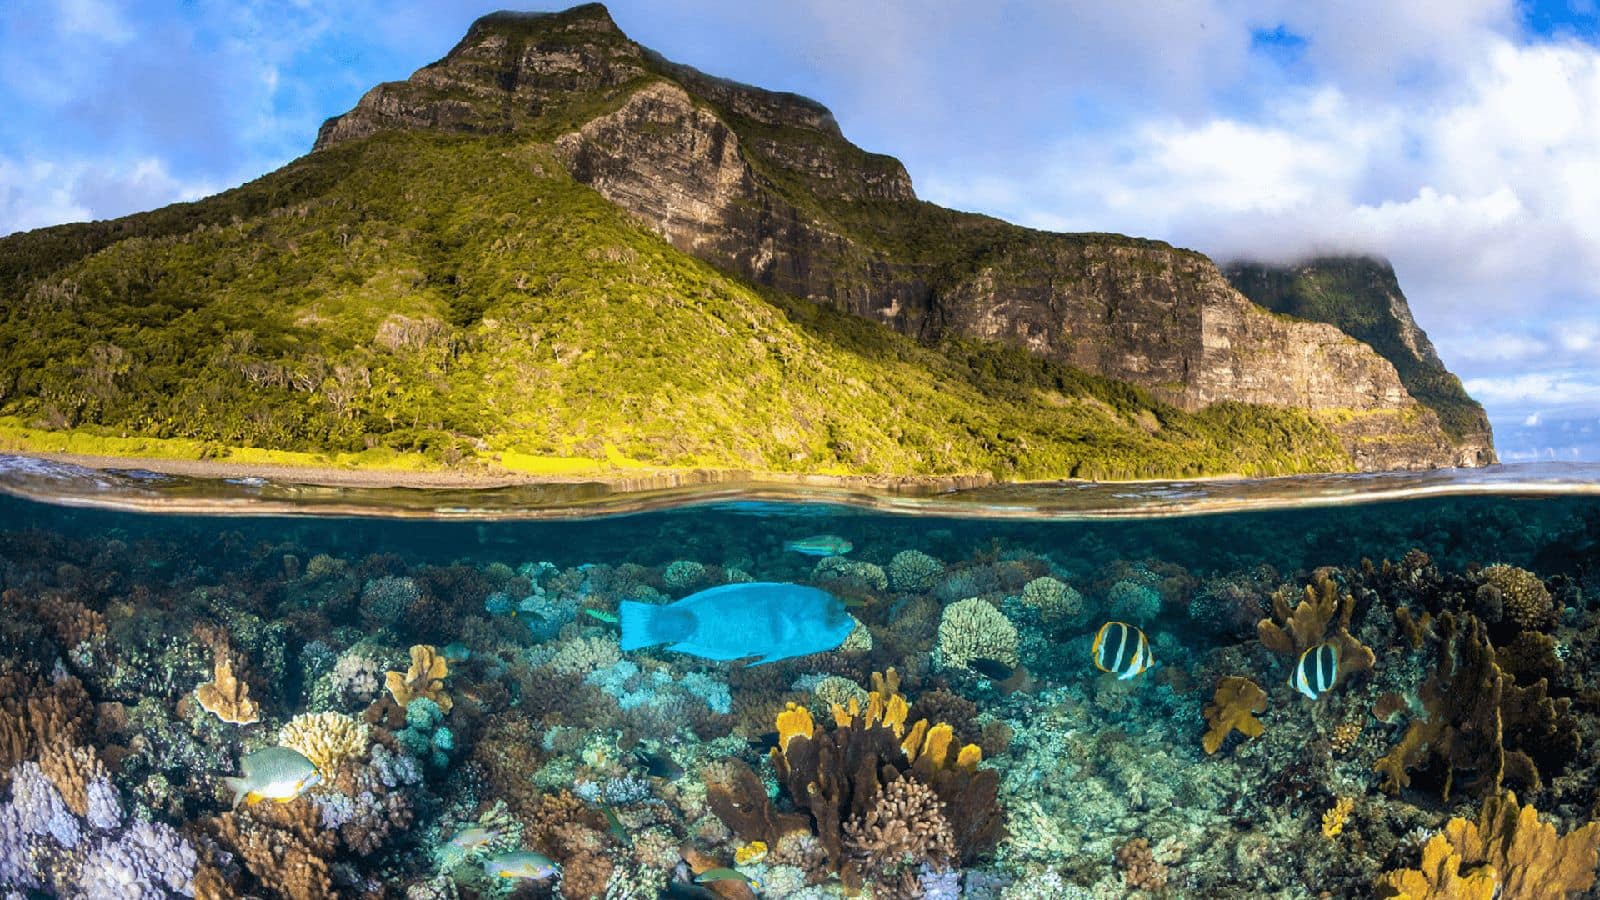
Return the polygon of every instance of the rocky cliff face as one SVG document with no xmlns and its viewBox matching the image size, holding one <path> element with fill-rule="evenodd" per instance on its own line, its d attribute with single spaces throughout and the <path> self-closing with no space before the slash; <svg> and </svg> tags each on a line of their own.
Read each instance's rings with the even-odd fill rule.
<svg viewBox="0 0 1600 900">
<path fill-rule="evenodd" d="M 348 113 L 323 125 L 319 148 L 389 129 L 420 128 L 518 134 L 553 144 L 573 176 L 632 214 L 677 247 L 762 285 L 841 308 L 929 341 L 948 334 L 1004 341 L 1100 375 L 1132 382 L 1188 410 L 1223 401 L 1289 406 L 1318 411 L 1361 469 L 1481 463 L 1492 458 L 1487 431 L 1441 425 L 1439 406 L 1422 403 L 1397 356 L 1382 354 L 1338 316 L 1283 316 L 1241 294 L 1207 257 L 1160 243 L 1115 235 L 1051 235 L 919 202 L 901 163 L 848 143 L 826 109 L 807 99 L 728 82 L 662 59 L 624 37 L 602 6 L 590 5 L 551 15 L 498 13 L 479 20 L 450 54 L 404 81 L 378 86 Z M 1438 361 L 1400 298 L 1384 313 L 1433 365 Z"/>
<path fill-rule="evenodd" d="M 1266 309 L 1296 317 L 1332 324 L 1368 345 L 1393 365 L 1406 389 L 1415 399 L 1438 415 L 1445 433 L 1454 445 L 1457 465 L 1474 466 L 1496 463 L 1490 424 L 1482 407 L 1466 393 L 1459 379 L 1447 370 L 1427 335 L 1416 323 L 1390 263 L 1370 257 L 1319 257 L 1289 266 L 1240 261 L 1229 264 L 1224 271 L 1233 287 Z"/>
</svg>

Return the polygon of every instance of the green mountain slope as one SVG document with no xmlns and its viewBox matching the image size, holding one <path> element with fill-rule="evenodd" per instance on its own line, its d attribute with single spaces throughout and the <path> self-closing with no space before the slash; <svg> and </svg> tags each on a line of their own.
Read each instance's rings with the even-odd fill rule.
<svg viewBox="0 0 1600 900">
<path fill-rule="evenodd" d="M 339 143 L 233 192 L 110 223 L 67 226 L 0 239 L 0 415 L 55 429 L 200 440 L 212 445 L 323 452 L 391 448 L 449 462 L 518 454 L 632 464 L 822 473 L 943 474 L 985 472 L 1004 478 L 1169 476 L 1227 472 L 1262 474 L 1343 468 L 1349 461 L 1328 429 L 1301 411 L 1227 403 L 1188 413 L 1130 387 L 996 344 L 951 338 L 933 347 L 842 312 L 747 284 L 677 250 L 568 174 L 548 143 L 535 135 L 482 136 L 389 131 Z"/>
</svg>

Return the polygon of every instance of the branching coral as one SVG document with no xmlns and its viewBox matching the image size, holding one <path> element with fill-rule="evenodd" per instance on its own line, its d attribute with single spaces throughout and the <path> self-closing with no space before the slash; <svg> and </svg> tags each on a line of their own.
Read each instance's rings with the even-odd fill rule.
<svg viewBox="0 0 1600 900">
<path fill-rule="evenodd" d="M 966 668 L 972 660 L 983 658 L 996 660 L 1009 666 L 1015 666 L 1018 661 L 1017 655 L 1018 633 L 1008 618 L 990 603 L 979 597 L 972 597 L 953 604 L 945 609 L 938 628 L 937 660 L 944 668 Z"/>
<path fill-rule="evenodd" d="M 436 703 L 442 711 L 447 712 L 452 708 L 453 700 L 443 692 L 443 680 L 448 674 L 448 667 L 445 659 L 432 645 L 415 645 L 410 648 L 411 666 L 405 674 L 391 670 L 385 674 L 386 687 L 397 703 L 404 708 L 414 698 L 425 697 Z"/>
<path fill-rule="evenodd" d="M 1043 576 L 1029 582 L 1024 586 L 1020 596 L 1023 604 L 1035 610 L 1040 620 L 1048 624 L 1081 622 L 1086 612 L 1084 599 L 1080 593 L 1069 585 L 1053 577 Z"/>
<path fill-rule="evenodd" d="M 1212 702 L 1202 711 L 1209 727 L 1202 738 L 1203 749 L 1209 754 L 1216 753 L 1231 732 L 1237 730 L 1246 737 L 1253 739 L 1264 733 L 1264 726 L 1253 714 L 1266 711 L 1267 693 L 1248 678 L 1236 676 L 1225 676 L 1219 682 Z"/>
<path fill-rule="evenodd" d="M 820 728 L 803 708 L 792 706 L 778 716 L 779 743 L 770 754 L 779 780 L 796 806 L 810 814 L 830 868 L 838 872 L 847 886 L 859 886 L 866 874 L 844 849 L 844 820 L 864 818 L 886 785 L 911 776 L 932 790 L 944 805 L 944 815 L 951 828 L 955 858 L 967 864 L 993 847 L 1000 835 L 1003 823 L 997 799 L 998 778 L 993 771 L 978 769 L 981 752 L 974 744 L 953 752 L 953 729 L 945 722 L 930 726 L 925 718 L 908 726 L 909 705 L 898 691 L 898 678 L 893 671 L 873 677 L 873 688 L 864 708 L 856 701 L 832 709 L 833 728 Z M 745 839 L 767 839 L 766 835 L 744 834 Z"/>
<path fill-rule="evenodd" d="M 336 847 L 335 832 L 322 828 L 319 810 L 309 798 L 302 797 L 288 803 L 267 803 L 244 807 L 212 819 L 213 835 L 219 843 L 241 859 L 245 868 L 258 883 L 267 885 L 290 900 L 322 900 L 335 897 L 328 863 Z"/>
<path fill-rule="evenodd" d="M 1340 796 L 1336 799 L 1334 804 L 1323 816 L 1321 820 L 1321 833 L 1325 839 L 1332 840 L 1340 835 L 1354 807 L 1354 798 Z"/>
<path fill-rule="evenodd" d="M 1313 584 L 1305 586 L 1303 598 L 1292 609 L 1289 605 L 1290 595 L 1286 588 L 1272 595 L 1272 616 L 1261 620 L 1257 627 L 1261 643 L 1274 652 L 1296 658 L 1306 650 L 1324 642 L 1332 643 L 1337 650 L 1339 662 L 1336 683 L 1349 674 L 1372 668 L 1376 655 L 1351 635 L 1349 628 L 1354 610 L 1354 598 L 1348 593 L 1341 594 L 1328 572 L 1320 570 L 1314 574 Z"/>
<path fill-rule="evenodd" d="M 887 572 L 889 585 L 896 591 L 901 593 L 924 592 L 931 590 L 944 568 L 940 561 L 918 550 L 905 550 L 898 553 L 891 559 Z"/>
<path fill-rule="evenodd" d="M 347 759 L 364 757 L 370 742 L 368 725 L 342 713 L 334 712 L 300 714 L 293 718 L 279 732 L 279 745 L 297 750 L 314 764 L 324 777 L 330 777 L 339 764 Z"/>
<path fill-rule="evenodd" d="M 875 897 L 882 893 L 916 896 L 916 873 L 921 866 L 930 863 L 936 868 L 945 868 L 955 855 L 953 833 L 941 810 L 942 805 L 932 790 L 909 776 L 888 783 L 861 815 L 854 817 L 844 825 L 844 846 L 851 859 L 863 874 L 877 882 L 882 890 L 873 892 Z"/>
<path fill-rule="evenodd" d="M 1485 567 L 1481 573 L 1483 581 L 1479 595 L 1494 593 L 1492 598 L 1480 596 L 1480 603 L 1500 606 L 1506 619 L 1523 629 L 1536 631 L 1552 623 L 1555 618 L 1555 608 L 1550 594 L 1538 576 L 1524 569 L 1502 564 Z"/>
<path fill-rule="evenodd" d="M 1155 859 L 1154 854 L 1147 840 L 1143 838 L 1135 838 L 1117 849 L 1114 854 L 1118 867 L 1123 870 L 1124 883 L 1130 888 L 1149 891 L 1162 891 L 1166 886 L 1168 876 L 1167 867 Z"/>
<path fill-rule="evenodd" d="M 1552 824 L 1540 821 L 1533 805 L 1519 806 L 1514 793 L 1502 792 L 1485 798 L 1477 823 L 1453 817 L 1441 833 L 1434 835 L 1424 847 L 1421 868 L 1386 872 L 1377 882 L 1377 897 L 1413 900 L 1485 900 L 1497 896 L 1509 898 L 1559 898 L 1594 886 L 1600 843 L 1600 823 L 1592 822 L 1560 837 Z"/>
<path fill-rule="evenodd" d="M 251 724 L 259 721 L 259 706 L 249 698 L 247 685 L 235 677 L 231 662 L 224 653 L 217 652 L 214 662 L 214 676 L 212 681 L 200 684 L 195 691 L 195 697 L 203 708 L 225 722 L 241 725 Z"/>
<path fill-rule="evenodd" d="M 89 723 L 92 705 L 79 679 L 70 677 L 46 681 L 15 673 L 0 674 L 0 768 L 0 788 L 4 787 L 10 769 L 17 762 L 36 758 L 45 747 L 59 745 L 75 746 L 81 744 Z"/>
<path fill-rule="evenodd" d="M 1439 643 L 1437 668 L 1418 691 L 1425 714 L 1411 722 L 1398 744 L 1373 766 L 1385 776 L 1382 788 L 1393 794 L 1410 785 L 1410 770 L 1423 766 L 1430 758 L 1437 758 L 1445 769 L 1441 795 L 1448 800 L 1458 771 L 1471 774 L 1468 790 L 1495 792 L 1505 782 L 1537 788 L 1542 783 L 1535 757 L 1548 767 L 1561 768 L 1578 752 L 1576 725 L 1568 712 L 1568 700 L 1550 698 L 1543 680 L 1525 688 L 1515 685 L 1499 667 L 1484 624 L 1474 616 L 1443 613 L 1436 622 Z"/>
</svg>

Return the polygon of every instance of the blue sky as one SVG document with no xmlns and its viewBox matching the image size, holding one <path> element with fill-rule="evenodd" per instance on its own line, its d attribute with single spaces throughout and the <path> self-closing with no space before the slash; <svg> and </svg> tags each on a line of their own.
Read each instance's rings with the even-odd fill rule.
<svg viewBox="0 0 1600 900">
<path fill-rule="evenodd" d="M 1226 258 L 1245 255 L 1286 261 L 1314 251 L 1375 251 L 1392 259 L 1419 321 L 1491 414 L 1504 458 L 1600 458 L 1600 16 L 1594 0 L 1306 3 L 1289 0 L 1131 0 L 1122 3 L 919 0 L 799 0 L 779 5 L 716 0 L 627 0 L 608 4 L 619 25 L 639 42 L 712 73 L 815 97 L 830 106 L 853 141 L 904 159 L 922 197 L 1045 229 L 1120 231 L 1164 239 Z M 116 215 L 208 194 L 271 170 L 307 150 L 322 119 L 348 109 L 372 83 L 401 78 L 447 51 L 474 17 L 502 4 L 411 0 L 190 0 L 150 3 L 121 0 L 22 1 L 0 9 L 0 233 Z"/>
</svg>

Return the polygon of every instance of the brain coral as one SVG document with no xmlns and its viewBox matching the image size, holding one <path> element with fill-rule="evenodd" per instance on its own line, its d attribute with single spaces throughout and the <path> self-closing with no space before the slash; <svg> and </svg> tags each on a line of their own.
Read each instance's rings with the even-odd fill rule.
<svg viewBox="0 0 1600 900">
<path fill-rule="evenodd" d="M 1538 575 L 1520 568 L 1501 564 L 1487 567 L 1482 570 L 1485 588 L 1491 588 L 1498 592 L 1505 616 L 1523 629 L 1538 630 L 1552 623 L 1555 611 L 1551 596 Z"/>
<path fill-rule="evenodd" d="M 1022 590 L 1021 597 L 1024 604 L 1037 610 L 1041 619 L 1046 622 L 1055 623 L 1080 622 L 1086 613 L 1083 596 L 1069 585 L 1053 577 L 1045 576 L 1029 581 Z"/>
<path fill-rule="evenodd" d="M 988 657 L 1014 667 L 1017 663 L 1018 633 L 1007 617 L 991 604 L 981 598 L 973 597 L 954 603 L 945 609 L 938 628 L 937 660 L 943 668 L 966 668 L 970 660 Z"/>
<path fill-rule="evenodd" d="M 279 745 L 297 750 L 313 763 L 325 775 L 329 775 L 343 760 L 365 756 L 369 743 L 369 725 L 341 713 L 329 711 L 315 714 L 307 713 L 295 716 L 280 730 Z"/>
<path fill-rule="evenodd" d="M 928 554 L 915 550 L 907 550 L 897 553 L 891 560 L 887 571 L 889 584 L 898 592 L 925 592 L 932 589 L 937 579 L 943 573 L 943 564 Z"/>
</svg>

